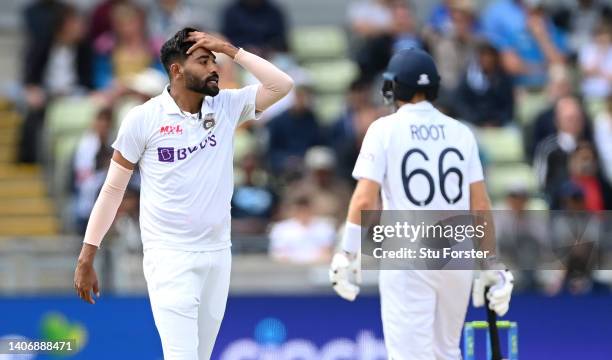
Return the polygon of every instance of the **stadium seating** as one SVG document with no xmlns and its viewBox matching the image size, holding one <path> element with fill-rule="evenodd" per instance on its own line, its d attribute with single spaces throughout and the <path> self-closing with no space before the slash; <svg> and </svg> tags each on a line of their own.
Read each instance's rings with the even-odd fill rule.
<svg viewBox="0 0 612 360">
<path fill-rule="evenodd" d="M 319 59 L 329 59 L 345 57 L 348 49 L 348 43 L 346 35 L 341 28 L 334 26 L 307 26 L 305 27 L 298 27 L 292 30 L 290 36 L 290 47 L 293 55 L 300 61 Z"/>
</svg>

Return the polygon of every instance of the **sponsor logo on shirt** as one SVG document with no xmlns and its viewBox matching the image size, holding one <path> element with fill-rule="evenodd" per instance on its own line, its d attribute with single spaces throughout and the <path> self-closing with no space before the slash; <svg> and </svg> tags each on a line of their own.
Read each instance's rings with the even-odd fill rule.
<svg viewBox="0 0 612 360">
<path fill-rule="evenodd" d="M 183 130 L 179 124 L 175 125 L 163 125 L 161 126 L 159 131 L 160 135 L 179 135 L 183 133 Z"/>
<path fill-rule="evenodd" d="M 213 134 L 207 137 L 204 141 L 197 145 L 191 146 L 185 148 L 165 147 L 158 147 L 158 161 L 163 162 L 172 162 L 184 160 L 189 156 L 194 153 L 206 148 L 207 146 L 214 147 L 217 145 L 217 141 L 215 135 Z"/>
</svg>

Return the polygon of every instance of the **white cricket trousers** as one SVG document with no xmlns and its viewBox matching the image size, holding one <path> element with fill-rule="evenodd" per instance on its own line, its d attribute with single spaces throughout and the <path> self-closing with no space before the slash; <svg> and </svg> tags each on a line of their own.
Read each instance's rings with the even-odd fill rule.
<svg viewBox="0 0 612 360">
<path fill-rule="evenodd" d="M 216 251 L 194 252 L 156 248 L 144 250 L 143 268 L 155 323 L 160 336 L 165 360 L 206 360 L 210 359 L 224 313 L 229 289 L 231 266 L 231 248 Z"/>
<path fill-rule="evenodd" d="M 470 295 L 473 273 L 469 270 L 382 270 L 380 274 L 381 311 L 384 336 L 389 359 L 396 360 L 461 360 L 460 340 Z"/>
</svg>

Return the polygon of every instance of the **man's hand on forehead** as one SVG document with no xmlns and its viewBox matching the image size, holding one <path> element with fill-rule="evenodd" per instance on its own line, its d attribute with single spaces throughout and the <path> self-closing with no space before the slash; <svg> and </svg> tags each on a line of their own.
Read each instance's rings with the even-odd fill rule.
<svg viewBox="0 0 612 360">
<path fill-rule="evenodd" d="M 194 31 L 189 34 L 187 41 L 196 43 L 187 50 L 187 55 L 191 54 L 198 48 L 203 48 L 208 50 L 212 52 L 222 53 L 234 58 L 238 50 L 237 48 L 230 44 L 228 42 L 203 32 Z"/>
</svg>

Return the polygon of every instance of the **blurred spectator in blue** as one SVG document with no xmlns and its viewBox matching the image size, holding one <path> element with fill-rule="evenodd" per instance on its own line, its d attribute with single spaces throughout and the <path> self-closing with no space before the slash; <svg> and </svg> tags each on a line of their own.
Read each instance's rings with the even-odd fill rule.
<svg viewBox="0 0 612 360">
<path fill-rule="evenodd" d="M 564 35 L 552 22 L 550 18 L 544 11 L 541 4 L 542 0 L 495 0 L 482 14 L 481 20 L 485 34 L 502 55 L 502 62 L 507 72 L 515 77 L 515 84 L 522 87 L 541 90 L 545 85 L 547 80 L 547 69 L 552 64 L 561 64 L 565 62 L 565 55 L 567 48 Z"/>
<path fill-rule="evenodd" d="M 601 158 L 602 166 L 602 170 L 605 174 L 608 182 L 612 184 L 612 94 L 607 99 L 606 106 L 604 110 L 597 114 L 595 121 L 594 140 Z"/>
<path fill-rule="evenodd" d="M 612 195 L 610 187 L 605 178 L 600 171 L 598 158 L 593 145 L 588 142 L 584 141 L 579 143 L 576 149 L 570 156 L 568 164 L 569 179 L 580 187 L 583 191 L 585 199 L 585 210 L 594 212 L 598 212 L 607 209 L 611 209 L 610 199 Z"/>
<path fill-rule="evenodd" d="M 582 91 L 585 97 L 589 99 L 603 99 L 612 94 L 612 23 L 602 23 L 596 29 L 592 38 L 582 44 L 579 50 L 579 63 L 583 75 L 582 82 Z"/>
<path fill-rule="evenodd" d="M 111 13 L 112 31 L 99 36 L 94 43 L 96 55 L 94 66 L 95 85 L 97 89 L 109 90 L 127 82 L 131 76 L 138 74 L 150 67 L 155 67 L 161 71 L 161 66 L 146 32 L 145 15 L 141 8 L 129 3 L 122 3 L 113 7 Z"/>
<path fill-rule="evenodd" d="M 434 31 L 440 34 L 446 34 L 455 32 L 455 26 L 452 13 L 454 8 L 470 8 L 471 12 L 475 12 L 475 5 L 474 0 L 443 0 L 434 6 L 427 21 L 427 26 Z M 478 28 L 478 24 L 475 20 L 472 25 L 474 31 Z"/>
<path fill-rule="evenodd" d="M 206 19 L 196 18 L 193 7 L 189 4 L 187 0 L 156 0 L 148 10 L 147 18 L 148 22 L 148 30 L 153 46 L 158 54 L 163 43 L 180 29 L 187 27 L 201 28 L 201 25 L 207 23 Z"/>
<path fill-rule="evenodd" d="M 333 244 L 335 240 L 336 232 L 333 222 L 325 218 L 318 217 L 314 214 L 311 201 L 308 196 L 301 196 L 293 200 L 289 212 L 289 218 L 276 223 L 271 227 L 270 234 L 269 255 L 276 261 L 300 264 L 305 264 L 324 263 L 329 261 Z"/>
<path fill-rule="evenodd" d="M 73 172 L 74 186 L 77 192 L 84 182 L 94 175 L 96 168 L 96 157 L 101 149 L 110 145 L 110 137 L 113 125 L 112 110 L 111 108 L 106 107 L 99 110 L 89 130 L 85 132 L 79 141 L 74 156 Z"/>
<path fill-rule="evenodd" d="M 53 20 L 54 27 L 46 30 L 52 37 L 42 37 L 40 41 L 29 43 L 25 53 L 23 73 L 23 78 L 27 113 L 22 126 L 20 153 L 19 158 L 21 162 L 35 162 L 38 155 L 39 135 L 43 120 L 46 106 L 51 99 L 58 96 L 82 94 L 92 86 L 91 71 L 91 51 L 85 39 L 84 19 L 77 9 L 68 5 L 58 5 L 56 16 Z"/>
<path fill-rule="evenodd" d="M 415 47 L 421 48 L 423 43 L 417 30 L 416 20 L 411 8 L 405 1 L 397 0 L 370 0 L 356 3 L 347 9 L 351 28 L 356 36 L 354 54 L 355 60 L 360 68 L 362 76 L 372 79 L 380 72 L 385 69 L 393 52 L 406 48 Z"/>
<path fill-rule="evenodd" d="M 98 37 L 112 31 L 112 11 L 117 5 L 131 3 L 131 0 L 103 0 L 92 11 L 90 18 L 90 22 L 89 37 L 92 42 L 97 40 Z"/>
<path fill-rule="evenodd" d="M 556 193 L 560 188 L 561 184 L 565 182 L 568 178 L 568 163 L 569 155 L 575 151 L 579 142 L 584 139 L 586 121 L 582 107 L 578 99 L 571 96 L 560 98 L 555 108 L 555 118 L 556 132 L 543 140 L 537 145 L 534 162 L 535 171 L 541 188 L 547 196 L 550 203 L 551 209 L 558 209 L 560 204 L 557 201 Z"/>
<path fill-rule="evenodd" d="M 260 54 L 268 54 L 271 52 L 285 52 L 288 50 L 286 20 L 283 11 L 274 3 L 270 0 L 235 0 L 224 9 L 222 17 L 221 32 L 235 45 L 246 49 L 252 52 Z"/>
<path fill-rule="evenodd" d="M 598 25 L 603 22 L 608 22 L 612 20 L 612 10 L 609 5 L 600 0 L 573 0 L 568 3 L 563 4 L 557 7 L 553 13 L 553 19 L 555 23 L 568 34 L 568 43 L 573 52 L 578 52 L 581 46 L 590 41 L 593 33 Z"/>
<path fill-rule="evenodd" d="M 95 154 L 94 172 L 87 177 L 83 179 L 76 189 L 75 206 L 76 228 L 77 232 L 82 235 L 85 233 L 86 228 L 89 217 L 94 205 L 99 192 L 105 180 L 114 149 L 109 144 L 102 144 Z"/>
<path fill-rule="evenodd" d="M 323 144 L 323 137 L 322 130 L 313 111 L 311 101 L 312 96 L 311 91 L 307 86 L 299 86 L 295 88 L 295 100 L 290 109 L 271 119 L 266 125 L 269 134 L 268 155 L 268 159 L 270 167 L 274 174 L 281 174 L 287 171 L 292 171 L 301 168 L 306 151 L 313 146 Z"/>
<path fill-rule="evenodd" d="M 441 79 L 441 88 L 440 97 L 448 97 L 455 90 L 467 68 L 468 62 L 475 57 L 475 51 L 479 38 L 474 26 L 475 20 L 475 4 L 470 0 L 456 0 L 454 1 L 448 1 L 444 6 L 449 6 L 448 11 L 450 25 L 446 31 L 440 32 L 428 25 L 423 32 L 423 36 L 429 49 L 437 64 Z"/>
<path fill-rule="evenodd" d="M 350 84 L 346 100 L 346 106 L 339 118 L 329 127 L 328 142 L 335 152 L 338 161 L 337 171 L 344 179 L 352 179 L 352 173 L 360 148 L 361 140 L 357 130 L 359 118 L 367 117 L 371 118 L 370 122 L 374 121 L 378 116 L 373 101 L 372 83 L 363 78 L 358 78 Z"/>
<path fill-rule="evenodd" d="M 334 153 L 331 148 L 324 146 L 314 146 L 307 151 L 304 158 L 305 176 L 301 179 L 287 186 L 285 190 L 284 198 L 289 199 L 297 194 L 308 194 L 312 204 L 313 213 L 318 216 L 330 219 L 338 226 L 346 220 L 346 213 L 352 193 L 350 185 L 336 174 L 337 161 Z"/>
<path fill-rule="evenodd" d="M 488 43 L 481 43 L 478 48 L 477 55 L 470 64 L 455 94 L 455 108 L 460 118 L 477 126 L 492 126 L 497 127 L 509 124 L 513 119 L 514 100 L 512 79 L 503 69 L 498 51 Z"/>
<path fill-rule="evenodd" d="M 247 153 L 240 161 L 239 168 L 235 172 L 236 183 L 234 193 L 231 202 L 232 228 L 232 233 L 243 234 L 264 234 L 269 223 L 273 218 L 277 209 L 278 197 L 269 184 L 269 175 L 261 168 L 257 154 L 251 153 Z"/>
</svg>

